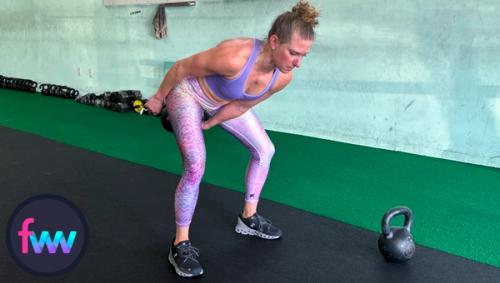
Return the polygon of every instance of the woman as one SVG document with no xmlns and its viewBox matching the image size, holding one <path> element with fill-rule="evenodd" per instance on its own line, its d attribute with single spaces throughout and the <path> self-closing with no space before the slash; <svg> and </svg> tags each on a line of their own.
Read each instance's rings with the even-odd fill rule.
<svg viewBox="0 0 500 283">
<path fill-rule="evenodd" d="M 271 159 L 274 153 L 274 146 L 251 108 L 286 87 L 292 79 L 292 70 L 299 67 L 303 58 L 308 54 L 314 38 L 314 28 L 318 23 L 317 19 L 319 12 L 306 1 L 300 1 L 293 8 L 277 17 L 268 33 L 268 37 L 265 42 L 250 38 L 240 38 L 223 41 L 215 47 L 176 62 L 167 73 L 158 91 L 145 105 L 152 112 L 157 114 L 165 104 L 183 160 L 184 171 L 175 193 L 175 206 L 176 234 L 170 250 L 169 260 L 180 276 L 188 277 L 201 275 L 203 270 L 198 260 L 198 250 L 192 246 L 189 240 L 189 228 L 197 200 L 200 182 L 204 173 L 206 153 L 202 130 L 206 130 L 216 125 L 220 125 L 244 144 L 253 153 L 246 174 L 246 191 L 243 211 L 238 216 L 235 231 L 240 234 L 257 236 L 266 239 L 278 239 L 283 233 L 268 220 L 257 213 L 257 205 L 261 191 L 266 179 Z M 208 113 L 210 117 L 206 122 L 202 122 L 203 112 Z"/>
</svg>

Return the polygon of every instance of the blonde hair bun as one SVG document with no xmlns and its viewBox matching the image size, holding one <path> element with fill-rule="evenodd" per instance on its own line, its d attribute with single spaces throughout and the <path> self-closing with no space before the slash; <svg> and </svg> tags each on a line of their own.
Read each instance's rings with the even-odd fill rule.
<svg viewBox="0 0 500 283">
<path fill-rule="evenodd" d="M 303 22 L 309 24 L 314 28 L 318 23 L 319 11 L 314 7 L 307 2 L 309 1 L 301 0 L 292 8 L 292 13 L 296 14 L 301 18 Z"/>
</svg>

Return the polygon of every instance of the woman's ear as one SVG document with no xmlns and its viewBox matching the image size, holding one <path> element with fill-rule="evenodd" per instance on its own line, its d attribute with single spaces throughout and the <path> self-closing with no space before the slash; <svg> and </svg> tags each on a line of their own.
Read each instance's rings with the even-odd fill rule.
<svg viewBox="0 0 500 283">
<path fill-rule="evenodd" d="M 275 50 L 278 47 L 279 43 L 279 39 L 277 35 L 273 34 L 272 34 L 269 39 L 269 45 L 271 49 L 271 50 Z"/>
</svg>

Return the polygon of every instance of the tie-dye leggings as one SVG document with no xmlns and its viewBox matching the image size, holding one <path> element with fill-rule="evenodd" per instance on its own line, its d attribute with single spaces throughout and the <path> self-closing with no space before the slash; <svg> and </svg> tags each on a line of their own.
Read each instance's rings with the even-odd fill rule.
<svg viewBox="0 0 500 283">
<path fill-rule="evenodd" d="M 201 123 L 204 110 L 211 116 L 215 114 L 221 106 L 213 102 L 207 98 L 196 79 L 190 78 L 183 81 L 167 96 L 166 105 L 179 149 L 183 160 L 183 173 L 175 193 L 175 217 L 177 226 L 189 226 L 195 209 L 199 191 L 199 185 L 204 174 L 206 155 L 205 145 Z M 236 118 L 224 122 L 220 125 L 249 149 L 251 155 L 246 174 L 246 187 L 245 202 L 252 203 L 258 202 L 261 190 L 266 180 L 271 160 L 274 153 L 274 146 L 253 111 L 249 110 L 244 114 Z"/>
</svg>

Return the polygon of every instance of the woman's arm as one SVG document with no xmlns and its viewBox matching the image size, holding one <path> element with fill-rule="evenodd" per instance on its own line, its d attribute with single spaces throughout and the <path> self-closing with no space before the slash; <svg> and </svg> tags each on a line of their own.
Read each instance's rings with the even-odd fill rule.
<svg viewBox="0 0 500 283">
<path fill-rule="evenodd" d="M 155 114 L 159 113 L 163 105 L 165 98 L 174 87 L 187 77 L 199 77 L 214 74 L 218 74 L 229 77 L 238 73 L 245 63 L 238 54 L 241 52 L 241 45 L 236 44 L 230 40 L 221 43 L 215 47 L 183 59 L 178 61 L 172 66 L 164 77 L 162 82 L 158 90 L 155 94 L 145 105 L 149 110 Z"/>
<path fill-rule="evenodd" d="M 221 109 L 212 117 L 208 120 L 203 123 L 202 124 L 202 128 L 206 130 L 214 126 L 223 122 L 240 116 L 244 114 L 249 108 L 243 106 L 237 101 L 233 101 L 221 107 Z"/>
<path fill-rule="evenodd" d="M 236 100 L 229 103 L 225 105 L 212 117 L 208 120 L 203 123 L 202 126 L 203 129 L 209 129 L 214 126 L 223 122 L 240 116 L 250 109 L 254 106 L 267 99 L 284 88 L 290 82 L 292 77 L 290 72 L 289 74 L 280 74 L 276 83 L 271 89 L 268 93 L 257 99 L 253 100 Z"/>
</svg>

